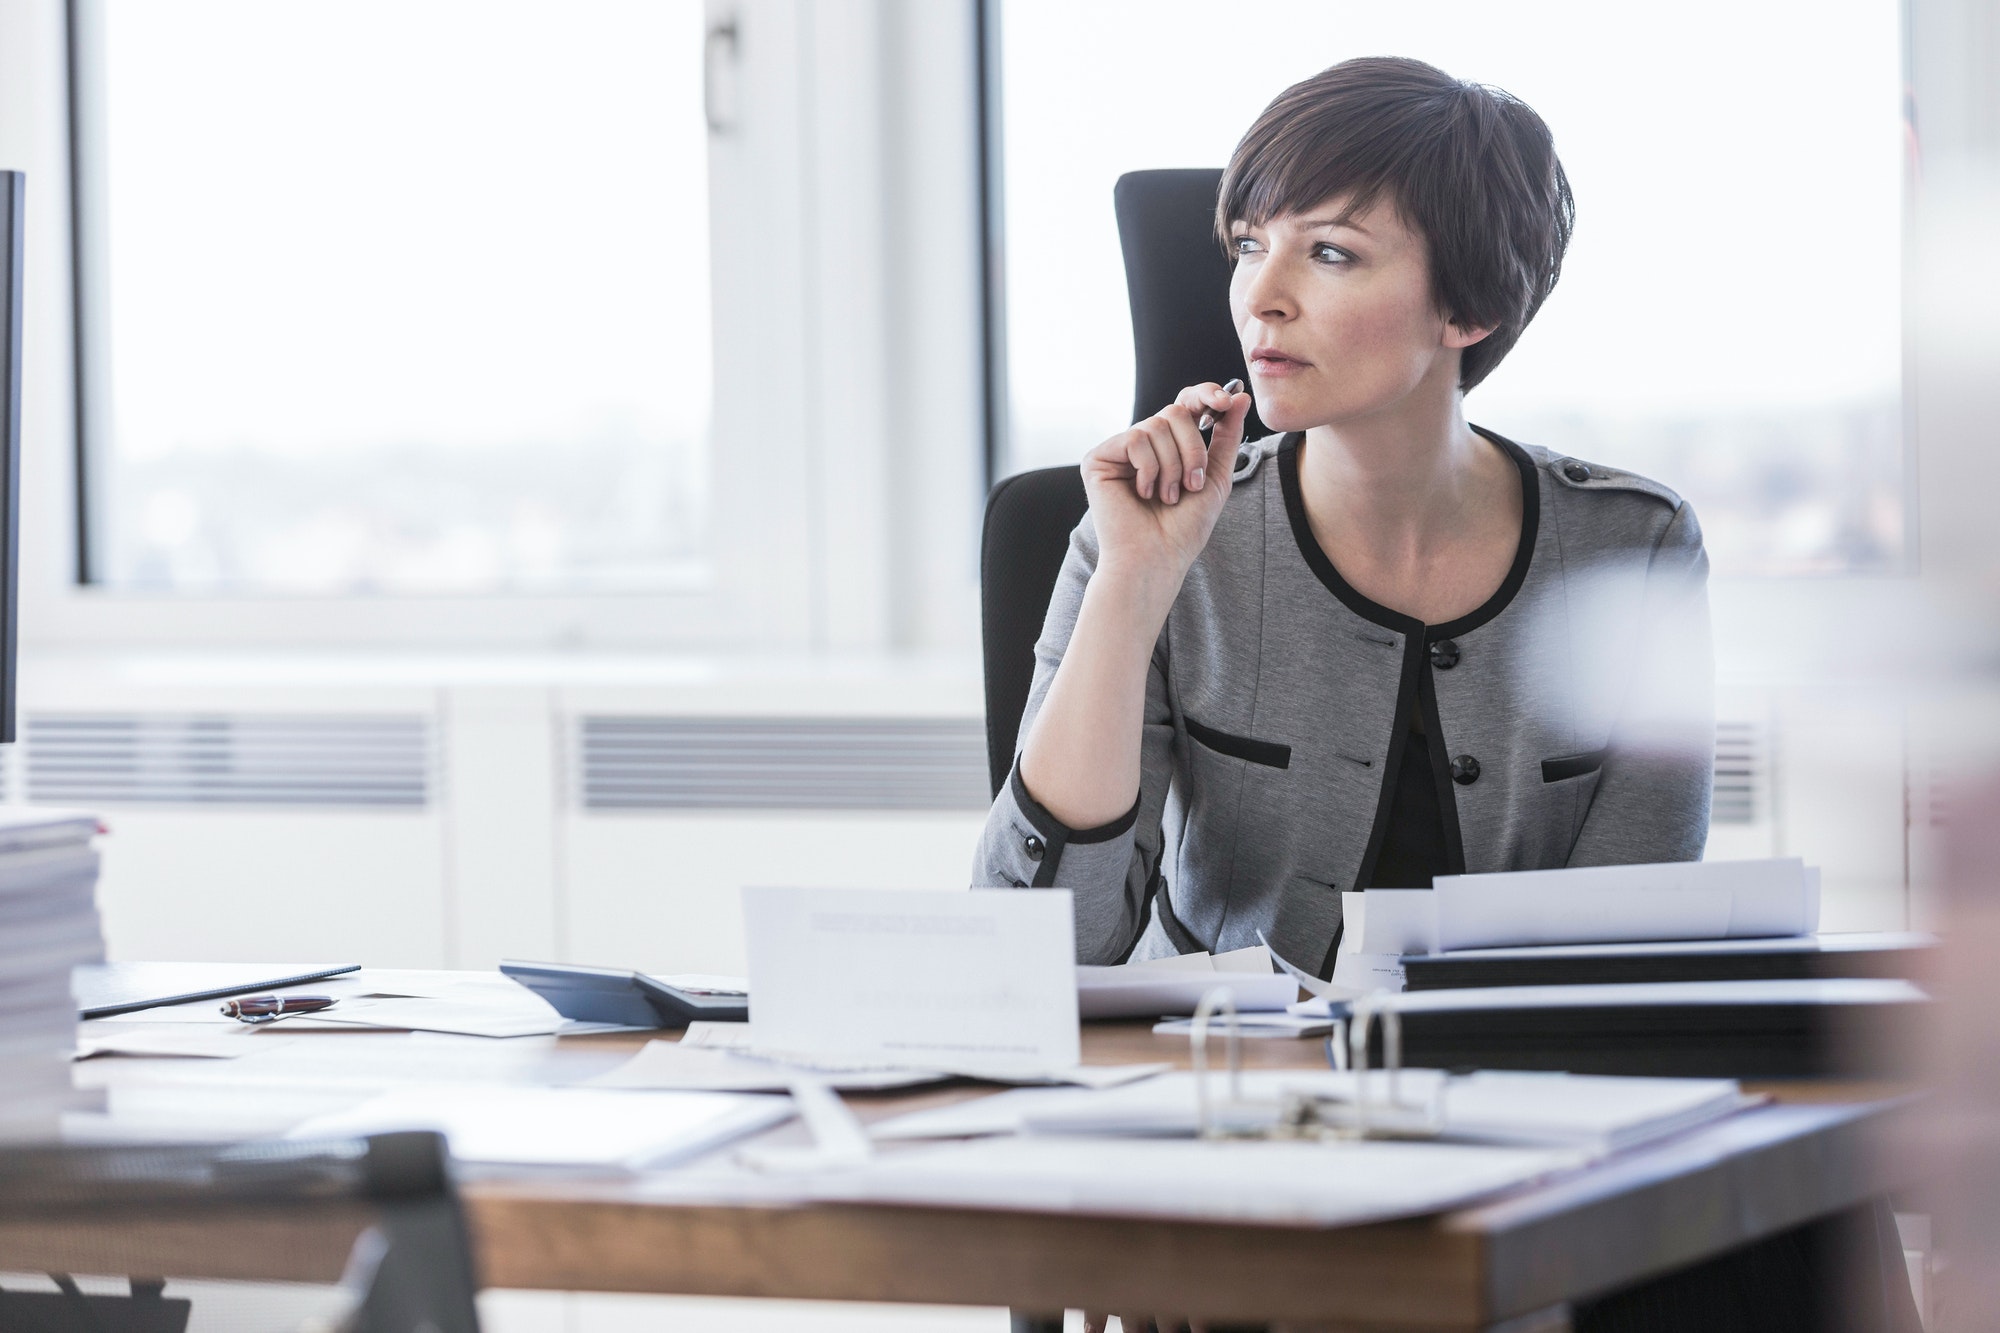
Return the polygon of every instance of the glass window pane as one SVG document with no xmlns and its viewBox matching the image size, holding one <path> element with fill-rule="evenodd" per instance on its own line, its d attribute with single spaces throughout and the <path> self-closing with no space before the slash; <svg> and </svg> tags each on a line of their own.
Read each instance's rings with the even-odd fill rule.
<svg viewBox="0 0 2000 1333">
<path fill-rule="evenodd" d="M 94 563 L 103 582 L 130 588 L 212 592 L 463 592 L 655 588 L 699 578 L 705 544 L 710 363 L 705 126 L 701 106 L 702 4 L 693 0 L 106 0 L 102 8 L 102 196 L 84 200 L 103 222 L 108 363 L 90 367 L 108 427 L 90 442 Z"/>
<path fill-rule="evenodd" d="M 1004 0 L 1002 46 L 1011 470 L 1067 462 L 1125 424 L 1132 392 L 1130 327 L 1110 195 L 1118 174 L 1139 168 L 1220 166 L 1257 113 L 1283 87 L 1343 58 L 1388 53 L 1411 56 L 1520 95 L 1549 122 L 1579 203 L 1576 235 L 1559 287 L 1509 358 L 1466 399 L 1468 418 L 1519 440 L 1648 474 L 1682 491 L 1702 515 L 1715 568 L 1724 573 L 1856 572 L 1898 567 L 1905 548 L 1900 403 L 1902 129 L 1898 16 L 1894 0 L 1700 0 L 1651 8 L 1580 0 L 1440 0 L 1416 6 L 1285 0 L 1227 9 L 1200 0 Z"/>
</svg>

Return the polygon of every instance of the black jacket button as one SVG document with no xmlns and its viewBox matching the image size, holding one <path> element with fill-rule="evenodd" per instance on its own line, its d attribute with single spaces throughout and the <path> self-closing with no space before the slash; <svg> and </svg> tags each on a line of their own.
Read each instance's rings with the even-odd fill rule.
<svg viewBox="0 0 2000 1333">
<path fill-rule="evenodd" d="M 1564 475 L 1573 483 L 1584 483 L 1591 479 L 1592 473 L 1587 466 L 1579 462 L 1572 461 L 1564 465 L 1563 470 Z"/>
<path fill-rule="evenodd" d="M 1038 862 L 1043 859 L 1046 849 L 1044 841 L 1038 836 L 1030 834 L 1024 841 L 1024 849 L 1030 860 Z"/>
<path fill-rule="evenodd" d="M 1475 757 L 1468 755 L 1460 755 L 1452 760 L 1450 767 L 1450 774 L 1454 782 L 1460 785 L 1470 785 L 1479 778 L 1481 770 L 1480 765 Z"/>
<path fill-rule="evenodd" d="M 1461 656 L 1459 647 L 1454 641 L 1447 639 L 1432 643 L 1429 648 L 1429 659 L 1434 668 L 1441 670 L 1449 670 L 1457 665 Z"/>
</svg>

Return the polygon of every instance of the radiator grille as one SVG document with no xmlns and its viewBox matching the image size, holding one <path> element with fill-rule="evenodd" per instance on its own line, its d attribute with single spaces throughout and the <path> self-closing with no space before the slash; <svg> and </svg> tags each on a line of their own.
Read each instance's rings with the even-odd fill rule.
<svg viewBox="0 0 2000 1333">
<path fill-rule="evenodd" d="M 587 810 L 981 810 L 989 804 L 983 723 L 976 719 L 671 718 L 586 715 L 579 723 L 580 804 Z"/>
<path fill-rule="evenodd" d="M 421 809 L 431 803 L 432 741 L 429 719 L 422 715 L 222 715 L 45 714 L 24 719 L 25 783 L 28 799 L 36 803 L 97 806 L 123 804 L 394 809 Z"/>
<path fill-rule="evenodd" d="M 1719 824 L 1755 824 L 1766 817 L 1769 809 L 1769 750 L 1767 729 L 1761 722 L 1740 720 L 1719 720 L 1716 727 L 1711 823 Z"/>
</svg>

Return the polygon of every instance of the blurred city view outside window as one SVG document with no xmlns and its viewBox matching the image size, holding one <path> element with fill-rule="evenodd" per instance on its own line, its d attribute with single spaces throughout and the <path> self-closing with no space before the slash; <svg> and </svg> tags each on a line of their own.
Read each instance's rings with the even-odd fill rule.
<svg viewBox="0 0 2000 1333">
<path fill-rule="evenodd" d="M 1129 421 L 1132 387 L 1130 327 L 1112 205 L 1113 182 L 1129 169 L 1223 165 L 1239 135 L 1281 88 L 1337 61 L 1361 55 L 1408 55 L 1521 96 L 1549 122 L 1577 198 L 1577 229 L 1559 287 L 1508 359 L 1465 400 L 1468 419 L 1520 441 L 1656 477 L 1694 502 L 1718 574 L 1861 574 L 1902 570 L 1908 541 L 1901 399 L 1901 213 L 1906 169 L 1899 22 L 1895 0 L 1696 0 L 1671 6 L 1606 5 L 1592 0 L 1435 0 L 1419 5 L 1269 0 L 1250 8 L 1184 0 L 999 0 L 1010 471 L 1071 461 Z"/>
<path fill-rule="evenodd" d="M 706 132 L 701 105 L 701 0 L 359 0 L 98 0 L 96 15 L 97 169 L 82 174 L 81 204 L 103 247 L 82 257 L 99 297 L 85 305 L 86 385 L 94 403 L 85 455 L 91 580 L 124 590 L 230 594 L 406 594 L 627 591 L 699 585 L 707 551 L 710 333 Z"/>
</svg>

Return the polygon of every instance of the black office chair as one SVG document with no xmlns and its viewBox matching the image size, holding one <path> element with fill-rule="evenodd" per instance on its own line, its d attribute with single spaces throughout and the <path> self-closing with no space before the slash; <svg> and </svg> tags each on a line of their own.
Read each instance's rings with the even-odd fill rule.
<svg viewBox="0 0 2000 1333">
<path fill-rule="evenodd" d="M 1136 361 L 1134 422 L 1159 410 L 1189 384 L 1248 377 L 1228 309 L 1229 263 L 1213 232 L 1213 213 L 1221 176 L 1220 168 L 1129 172 L 1116 183 L 1114 199 L 1126 272 Z M 982 626 L 989 776 L 996 796 L 1010 771 L 1034 670 L 1033 652 L 1070 535 L 1088 509 L 1079 470 L 1073 466 L 1034 470 L 1003 479 L 991 491 L 985 512 L 981 558 Z M 1252 411 L 1245 438 L 1256 439 L 1266 432 Z"/>
<path fill-rule="evenodd" d="M 242 1333 L 327 1327 L 348 1333 L 478 1333 L 474 1261 L 441 1136 L 424 1131 L 327 1142 L 261 1142 L 238 1145 L 22 1146 L 0 1149 L 0 1272 L 50 1272 L 52 1290 L 26 1289 L 16 1280 L 0 1291 L 0 1329 L 56 1333 L 183 1333 L 197 1304 L 203 1308 L 200 1327 Z M 313 1222 L 358 1239 L 333 1251 L 299 1249 L 320 1233 Z M 217 1281 L 219 1274 L 284 1273 L 286 1283 Z M 177 1286 L 179 1265 L 191 1285 Z"/>
</svg>

